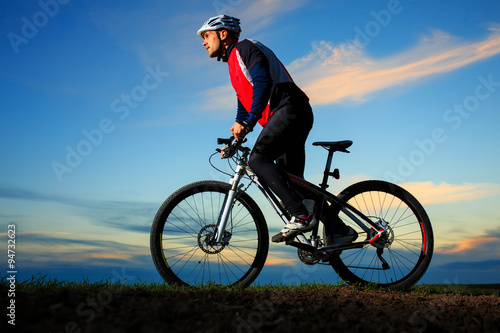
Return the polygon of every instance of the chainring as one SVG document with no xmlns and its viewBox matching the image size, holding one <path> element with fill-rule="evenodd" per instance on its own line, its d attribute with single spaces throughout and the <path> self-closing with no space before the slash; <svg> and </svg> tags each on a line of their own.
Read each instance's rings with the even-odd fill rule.
<svg viewBox="0 0 500 333">
<path fill-rule="evenodd" d="M 297 252 L 299 258 L 304 264 L 309 265 L 314 265 L 318 263 L 319 261 L 319 260 L 314 258 L 313 254 L 311 252 L 300 249 L 298 249 Z"/>
</svg>

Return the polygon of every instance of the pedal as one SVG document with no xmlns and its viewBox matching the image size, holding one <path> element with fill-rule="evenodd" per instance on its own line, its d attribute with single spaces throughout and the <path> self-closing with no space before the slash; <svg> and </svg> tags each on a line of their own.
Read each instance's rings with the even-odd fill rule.
<svg viewBox="0 0 500 333">
<path fill-rule="evenodd" d="M 288 239 L 280 233 L 275 235 L 271 238 L 272 242 L 276 243 L 280 243 L 285 241 Z"/>
<path fill-rule="evenodd" d="M 272 242 L 278 243 L 286 241 L 287 246 L 290 243 L 294 241 L 295 237 L 303 233 L 300 231 L 292 232 L 294 231 L 289 231 L 289 233 L 290 235 L 286 237 L 281 233 L 275 235 L 271 238 Z"/>
</svg>

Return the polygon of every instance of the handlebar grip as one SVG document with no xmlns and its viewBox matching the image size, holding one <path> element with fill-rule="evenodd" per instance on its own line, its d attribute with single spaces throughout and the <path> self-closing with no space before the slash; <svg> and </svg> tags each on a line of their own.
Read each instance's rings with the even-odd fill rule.
<svg viewBox="0 0 500 333">
<path fill-rule="evenodd" d="M 217 144 L 222 145 L 220 144 L 225 144 L 229 145 L 232 141 L 234 137 L 232 137 L 228 139 L 220 138 L 217 139 Z"/>
</svg>

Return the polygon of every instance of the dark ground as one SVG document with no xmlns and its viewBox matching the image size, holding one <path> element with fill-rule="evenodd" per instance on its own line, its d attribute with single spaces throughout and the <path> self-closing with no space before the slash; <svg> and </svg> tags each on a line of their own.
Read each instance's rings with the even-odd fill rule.
<svg viewBox="0 0 500 333">
<path fill-rule="evenodd" d="M 2 332 L 127 332 L 336 332 L 500 332 L 500 296 L 472 296 L 436 294 L 428 295 L 399 292 L 362 291 L 346 287 L 334 287 L 302 290 L 277 289 L 260 291 L 252 290 L 223 291 L 219 290 L 193 291 L 188 292 L 124 290 L 105 289 L 90 291 L 62 290 L 58 291 L 16 292 L 16 330 L 12 330 L 13 326 L 7 324 L 8 316 L 1 321 Z M 2 289 L 2 298 L 7 294 Z"/>
</svg>

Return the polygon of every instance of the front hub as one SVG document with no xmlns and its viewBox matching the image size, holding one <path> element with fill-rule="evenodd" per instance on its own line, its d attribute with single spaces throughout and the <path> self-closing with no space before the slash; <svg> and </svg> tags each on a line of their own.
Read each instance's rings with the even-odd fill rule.
<svg viewBox="0 0 500 333">
<path fill-rule="evenodd" d="M 209 254 L 215 254 L 220 253 L 224 249 L 227 244 L 228 246 L 231 236 L 231 232 L 225 231 L 222 241 L 218 243 L 215 240 L 215 235 L 218 227 L 214 224 L 210 224 L 212 225 L 207 225 L 202 228 L 198 234 L 198 244 L 201 250 Z"/>
</svg>

